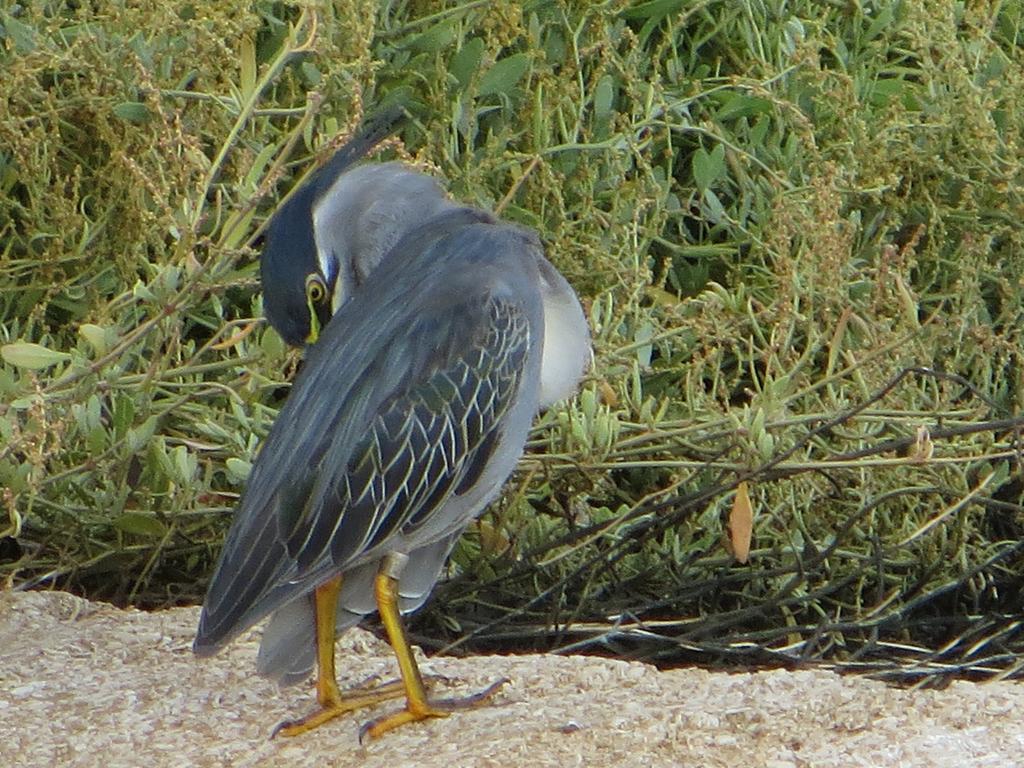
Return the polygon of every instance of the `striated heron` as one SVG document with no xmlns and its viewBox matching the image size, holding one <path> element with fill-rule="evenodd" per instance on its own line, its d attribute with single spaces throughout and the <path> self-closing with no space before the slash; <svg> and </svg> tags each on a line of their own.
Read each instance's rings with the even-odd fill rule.
<svg viewBox="0 0 1024 768">
<path fill-rule="evenodd" d="M 405 694 L 406 708 L 368 723 L 361 732 L 373 738 L 407 722 L 442 716 L 487 698 L 501 683 L 466 699 L 431 700 L 427 694 L 400 617 L 424 604 L 458 535 L 497 495 L 523 451 L 531 421 L 538 410 L 574 393 L 590 359 L 589 332 L 576 294 L 545 257 L 536 232 L 502 222 L 487 212 L 451 202 L 434 179 L 399 163 L 354 164 L 392 129 L 393 117 L 365 129 L 314 174 L 272 215 L 260 264 L 267 318 L 289 344 L 315 342 L 256 460 L 207 593 L 194 646 L 196 654 L 209 655 L 269 614 L 257 661 L 257 671 L 283 684 L 305 680 L 316 663 L 319 710 L 274 731 L 295 736 L 346 712 Z M 335 635 L 377 610 L 402 672 L 399 682 L 341 692 L 334 673 Z"/>
</svg>

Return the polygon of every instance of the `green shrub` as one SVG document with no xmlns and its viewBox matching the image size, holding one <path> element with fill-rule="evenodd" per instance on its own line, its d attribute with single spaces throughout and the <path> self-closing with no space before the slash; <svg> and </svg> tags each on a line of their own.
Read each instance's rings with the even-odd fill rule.
<svg viewBox="0 0 1024 768">
<path fill-rule="evenodd" d="M 401 101 L 415 118 L 385 152 L 423 164 L 446 179 L 454 196 L 537 228 L 590 309 L 596 352 L 593 374 L 578 399 L 541 417 L 527 458 L 499 504 L 463 539 L 449 580 L 417 625 L 429 639 L 611 650 L 675 662 L 691 653 L 740 658 L 820 657 L 884 666 L 893 654 L 919 664 L 912 673 L 1011 671 L 1021 647 L 1012 618 L 1020 610 L 1022 517 L 1016 435 L 1021 407 L 1022 178 L 1022 14 L 1016 4 L 745 2 L 480 3 L 353 2 L 303 9 L 282 5 L 55 2 L 0 10 L 0 451 L 5 526 L 0 569 L 10 585 L 56 584 L 110 600 L 154 606 L 198 600 L 249 465 L 285 394 L 297 358 L 261 323 L 255 247 L 266 216 L 302 173 L 327 157 L 368 109 Z M 750 486 L 755 517 L 752 558 L 744 565 L 730 555 L 727 519 L 740 480 Z"/>
</svg>

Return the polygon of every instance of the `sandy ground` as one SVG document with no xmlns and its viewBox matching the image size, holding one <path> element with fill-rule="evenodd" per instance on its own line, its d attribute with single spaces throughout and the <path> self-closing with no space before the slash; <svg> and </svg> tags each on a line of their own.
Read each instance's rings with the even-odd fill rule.
<svg viewBox="0 0 1024 768">
<path fill-rule="evenodd" d="M 723 674 L 694 669 L 660 672 L 646 665 L 583 657 L 542 656 L 439 658 L 424 661 L 424 671 L 447 677 L 440 694 L 470 693 L 503 676 L 510 680 L 491 706 L 405 727 L 367 745 L 358 744 L 358 726 L 382 709 L 346 716 L 296 739 L 268 739 L 274 724 L 312 709 L 311 685 L 282 690 L 252 675 L 258 635 L 255 631 L 215 658 L 198 661 L 189 651 L 198 609 L 180 609 L 151 614 L 121 610 L 61 593 L 7 593 L 0 593 L 0 766 L 332 766 L 446 768 L 469 766 L 743 766 L 747 767 L 914 766 L 1024 766 L 1024 684 L 955 684 L 943 691 L 905 691 L 865 679 L 837 676 L 824 670 Z M 341 684 L 396 674 L 386 645 L 366 632 L 351 631 L 338 643 Z"/>
</svg>

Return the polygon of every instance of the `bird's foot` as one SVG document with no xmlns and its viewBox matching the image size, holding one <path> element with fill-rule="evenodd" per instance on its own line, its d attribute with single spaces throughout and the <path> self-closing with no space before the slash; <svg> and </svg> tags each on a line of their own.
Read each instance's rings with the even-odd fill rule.
<svg viewBox="0 0 1024 768">
<path fill-rule="evenodd" d="M 292 737 L 308 732 L 333 719 L 356 710 L 376 705 L 400 697 L 406 693 L 403 680 L 399 679 L 379 684 L 377 676 L 372 676 L 343 692 L 334 693 L 330 687 L 318 692 L 320 709 L 304 717 L 279 723 L 271 733 L 271 739 L 279 736 Z M 425 675 L 422 680 L 429 685 L 437 682 L 448 683 L 449 679 L 441 675 Z"/>
<path fill-rule="evenodd" d="M 396 680 L 371 687 L 364 684 L 339 695 L 320 695 L 320 709 L 306 716 L 296 720 L 285 721 L 277 725 L 271 734 L 271 738 L 278 736 L 293 737 L 310 731 L 331 720 L 352 711 L 401 697 L 406 692 L 402 680 Z"/>
<path fill-rule="evenodd" d="M 431 718 L 446 717 L 454 711 L 473 708 L 486 704 L 490 699 L 509 679 L 502 678 L 480 692 L 467 697 L 430 700 L 424 702 L 408 701 L 405 708 L 365 723 L 360 730 L 359 737 L 361 744 L 369 739 L 374 739 L 403 725 Z"/>
</svg>

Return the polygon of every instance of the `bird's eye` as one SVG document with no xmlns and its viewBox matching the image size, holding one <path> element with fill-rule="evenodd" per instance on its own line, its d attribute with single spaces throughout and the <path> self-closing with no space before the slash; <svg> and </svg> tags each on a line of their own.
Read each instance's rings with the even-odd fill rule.
<svg viewBox="0 0 1024 768">
<path fill-rule="evenodd" d="M 308 300 L 315 305 L 322 303 L 326 299 L 327 293 L 326 285 L 320 275 L 312 274 L 307 277 L 306 284 L 306 292 Z"/>
</svg>

